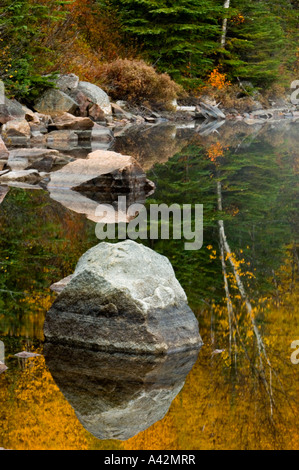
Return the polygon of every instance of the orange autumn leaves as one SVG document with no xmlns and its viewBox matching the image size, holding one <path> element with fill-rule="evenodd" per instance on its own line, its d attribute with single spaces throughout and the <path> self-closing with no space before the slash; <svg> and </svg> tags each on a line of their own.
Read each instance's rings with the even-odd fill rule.
<svg viewBox="0 0 299 470">
<path fill-rule="evenodd" d="M 221 90 L 227 87 L 231 84 L 227 79 L 227 75 L 225 73 L 221 73 L 219 69 L 220 68 L 215 68 L 211 73 L 208 79 L 208 84 L 217 89 L 217 90 Z"/>
</svg>

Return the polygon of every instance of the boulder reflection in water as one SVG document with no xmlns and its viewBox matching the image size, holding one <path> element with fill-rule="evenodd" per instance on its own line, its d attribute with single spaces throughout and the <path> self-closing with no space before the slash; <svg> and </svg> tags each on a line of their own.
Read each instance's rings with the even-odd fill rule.
<svg viewBox="0 0 299 470">
<path fill-rule="evenodd" d="M 91 351 L 46 343 L 45 348 L 46 363 L 57 385 L 65 397 L 74 409 L 79 420 L 86 430 L 99 439 L 111 439 L 126 440 L 143 431 L 164 417 L 168 411 L 172 402 L 182 388 L 186 378 L 197 359 L 198 350 L 156 357 L 152 356 L 113 354 Z"/>
</svg>

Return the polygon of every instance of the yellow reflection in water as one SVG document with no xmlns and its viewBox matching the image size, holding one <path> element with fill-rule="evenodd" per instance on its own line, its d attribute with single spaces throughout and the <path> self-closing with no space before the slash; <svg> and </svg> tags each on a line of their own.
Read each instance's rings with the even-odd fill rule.
<svg viewBox="0 0 299 470">
<path fill-rule="evenodd" d="M 253 307 L 255 318 L 262 315 L 263 321 L 259 323 L 271 368 L 264 359 L 264 368 L 260 369 L 260 358 L 251 323 L 247 318 L 238 313 L 240 338 L 234 329 L 232 353 L 228 352 L 229 325 L 226 307 L 214 307 L 213 315 L 219 320 L 211 335 L 208 328 L 202 330 L 205 344 L 193 369 L 187 378 L 184 388 L 174 401 L 165 418 L 126 442 L 97 440 L 84 429 L 77 419 L 74 411 L 55 384 L 42 356 L 20 362 L 19 370 L 11 369 L 0 376 L 0 446 L 11 449 L 118 449 L 131 450 L 146 449 L 155 450 L 236 449 L 299 449 L 298 417 L 299 413 L 298 401 L 299 395 L 299 366 L 291 363 L 291 343 L 299 337 L 298 286 L 296 280 L 294 260 L 290 256 L 280 273 L 275 273 L 279 281 L 273 298 Z M 206 319 L 210 318 L 211 310 L 203 313 Z M 234 307 L 239 299 L 234 299 Z M 240 302 L 240 313 L 243 307 Z"/>
</svg>

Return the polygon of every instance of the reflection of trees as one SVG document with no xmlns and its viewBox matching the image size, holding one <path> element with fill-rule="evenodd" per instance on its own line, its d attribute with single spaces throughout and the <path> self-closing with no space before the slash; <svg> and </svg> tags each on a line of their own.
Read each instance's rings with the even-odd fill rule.
<svg viewBox="0 0 299 470">
<path fill-rule="evenodd" d="M 93 224 L 85 220 L 85 218 L 69 211 L 49 199 L 47 193 L 40 190 L 27 191 L 19 189 L 11 189 L 0 207 L 0 302 L 1 334 L 14 334 L 41 338 L 44 316 L 53 301 L 53 294 L 49 289 L 50 285 L 71 272 L 82 253 L 96 241 L 93 232 Z"/>
<path fill-rule="evenodd" d="M 42 356 L 27 360 L 22 370 L 14 377 L 10 367 L 5 375 L 0 376 L 0 415 L 1 419 L 0 434 L 0 445 L 8 449 L 19 450 L 87 450 L 88 448 L 105 449 L 114 447 L 112 441 L 101 442 L 92 437 L 80 424 L 72 408 L 59 390 L 45 364 L 45 359 Z M 115 447 L 119 447 L 115 442 Z M 38 348 L 37 352 L 41 352 Z"/>
<path fill-rule="evenodd" d="M 146 171 L 158 162 L 165 162 L 179 151 L 187 143 L 187 139 L 180 135 L 176 128 L 175 124 L 167 124 L 163 125 L 159 124 L 158 126 L 133 126 L 120 137 L 116 137 L 116 140 L 113 146 L 113 150 L 120 153 L 133 156 L 143 168 Z"/>
<path fill-rule="evenodd" d="M 263 408 L 255 418 L 261 435 L 267 425 L 271 434 L 265 447 L 278 445 L 279 439 L 284 439 L 287 427 L 286 421 L 298 416 L 298 403 L 294 398 L 298 389 L 291 390 L 289 357 L 287 361 L 281 361 L 282 351 L 290 354 L 290 335 L 294 325 L 284 326 L 285 342 L 272 341 L 272 330 L 278 331 L 289 314 L 283 307 L 285 296 L 276 292 L 282 285 L 282 270 L 291 254 L 291 277 L 286 284 L 293 287 L 298 266 L 298 256 L 294 244 L 296 230 L 295 205 L 295 186 L 296 178 L 293 152 L 288 153 L 287 143 L 283 139 L 282 148 L 274 149 L 261 136 L 258 141 L 253 140 L 249 147 L 224 148 L 216 136 L 210 139 L 208 145 L 198 139 L 162 167 L 155 167 L 157 190 L 155 197 L 159 202 L 200 203 L 204 204 L 205 246 L 201 253 L 194 252 L 190 255 L 188 268 L 182 262 L 182 254 L 175 252 L 179 249 L 173 240 L 167 243 L 159 242 L 154 246 L 165 254 L 170 253 L 178 277 L 186 289 L 192 304 L 198 306 L 197 311 L 207 320 L 211 316 L 210 330 L 212 349 L 223 353 L 218 361 L 237 383 L 246 375 L 245 398 L 257 404 L 257 395 Z M 201 282 L 207 271 L 214 290 L 207 288 L 204 293 Z M 275 305 L 276 301 L 282 315 L 278 317 Z M 296 294 L 293 295 L 292 308 L 296 307 Z M 258 447 L 251 437 L 249 447 Z M 241 402 L 237 406 L 242 413 Z M 298 434 L 293 437 L 298 443 Z M 224 302 L 220 300 L 225 292 Z M 289 243 L 293 250 L 288 250 Z M 234 414 L 230 408 L 229 415 Z M 284 156 L 276 157 L 279 153 Z"/>
</svg>

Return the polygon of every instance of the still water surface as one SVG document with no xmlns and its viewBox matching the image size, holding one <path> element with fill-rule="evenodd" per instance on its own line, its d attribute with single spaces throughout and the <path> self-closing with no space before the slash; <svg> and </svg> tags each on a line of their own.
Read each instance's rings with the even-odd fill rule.
<svg viewBox="0 0 299 470">
<path fill-rule="evenodd" d="M 170 124 L 132 129 L 116 138 L 113 150 L 135 156 L 157 187 L 146 203 L 204 204 L 204 243 L 201 251 L 184 251 L 184 240 L 141 241 L 169 258 L 188 297 L 189 303 L 198 319 L 204 344 L 198 355 L 183 355 L 175 360 L 110 357 L 104 354 L 43 346 L 43 320 L 56 295 L 49 288 L 52 283 L 72 273 L 80 255 L 97 243 L 94 222 L 51 199 L 47 191 L 11 188 L 0 206 L 0 337 L 5 347 L 0 352 L 8 369 L 0 375 L 0 447 L 11 449 L 151 449 L 171 450 L 218 449 L 299 449 L 298 413 L 299 409 L 299 365 L 291 363 L 291 343 L 299 338 L 298 285 L 298 139 L 299 123 L 282 122 L 253 128 L 241 123 L 227 123 L 212 133 Z M 28 359 L 17 358 L 15 354 L 25 349 L 41 355 Z"/>
</svg>

